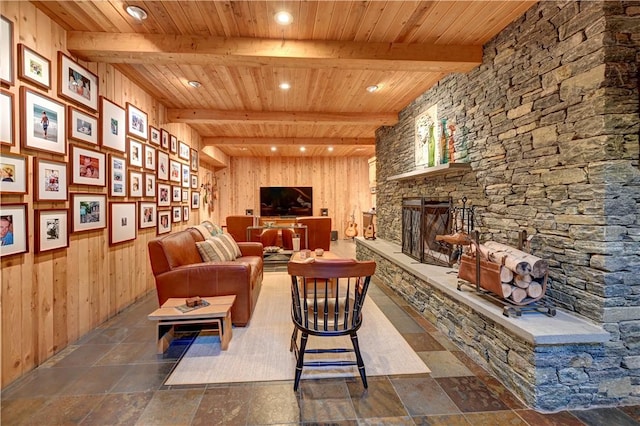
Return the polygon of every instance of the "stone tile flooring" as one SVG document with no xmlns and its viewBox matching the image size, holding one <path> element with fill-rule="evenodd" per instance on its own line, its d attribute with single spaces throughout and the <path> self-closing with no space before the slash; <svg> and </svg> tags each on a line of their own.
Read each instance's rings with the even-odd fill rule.
<svg viewBox="0 0 640 426">
<path fill-rule="evenodd" d="M 155 294 L 148 295 L 2 391 L 0 424 L 5 425 L 116 425 L 261 425 L 308 424 L 358 425 L 640 425 L 640 407 L 605 408 L 544 414 L 529 409 L 494 378 L 472 361 L 427 321 L 418 315 L 389 289 L 379 284 L 372 286 L 369 294 L 430 368 L 431 374 L 405 376 L 369 377 L 369 390 L 364 392 L 360 379 L 327 379 L 301 382 L 299 394 L 293 393 L 292 382 L 272 382 L 182 387 L 167 387 L 162 384 L 195 336 L 187 334 L 175 341 L 163 356 L 155 353 L 155 324 L 146 319 L 146 315 L 158 306 Z M 344 256 L 354 257 L 354 243 L 349 241 L 333 242 L 332 250 Z"/>
</svg>

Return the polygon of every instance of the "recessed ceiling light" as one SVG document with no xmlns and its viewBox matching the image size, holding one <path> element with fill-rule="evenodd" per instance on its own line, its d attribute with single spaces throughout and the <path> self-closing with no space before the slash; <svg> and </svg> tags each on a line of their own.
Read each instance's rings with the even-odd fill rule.
<svg viewBox="0 0 640 426">
<path fill-rule="evenodd" d="M 330 146 L 327 148 L 329 152 L 333 152 L 334 148 L 331 146 Z"/>
<path fill-rule="evenodd" d="M 135 5 L 131 5 L 126 7 L 126 11 L 130 16 L 139 21 L 143 21 L 143 20 L 147 19 L 148 15 L 146 11 L 140 7 Z"/>
<path fill-rule="evenodd" d="M 285 11 L 279 11 L 281 12 L 277 12 L 274 16 L 275 21 L 280 25 L 288 25 L 292 23 L 293 21 L 293 17 L 289 12 Z"/>
<path fill-rule="evenodd" d="M 306 150 L 307 149 L 303 146 L 302 146 L 299 148 L 301 152 L 305 152 Z"/>
<path fill-rule="evenodd" d="M 201 87 L 201 83 L 199 81 L 191 80 L 192 81 L 188 81 L 188 84 L 193 87 L 196 88 L 197 88 Z"/>
<path fill-rule="evenodd" d="M 288 82 L 283 82 L 279 84 L 279 88 L 283 90 L 288 90 L 292 87 L 291 86 Z"/>
<path fill-rule="evenodd" d="M 366 90 L 371 93 L 376 92 L 379 88 L 379 86 L 377 85 L 371 85 L 367 87 Z"/>
<path fill-rule="evenodd" d="M 273 146 L 270 148 L 272 152 L 273 152 L 277 151 L 277 147 Z"/>
</svg>

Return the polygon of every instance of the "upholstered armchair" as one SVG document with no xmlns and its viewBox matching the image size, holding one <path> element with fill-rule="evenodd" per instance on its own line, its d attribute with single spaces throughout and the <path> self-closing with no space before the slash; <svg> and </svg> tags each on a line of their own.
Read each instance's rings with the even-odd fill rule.
<svg viewBox="0 0 640 426">
<path fill-rule="evenodd" d="M 227 232 L 233 237 L 236 242 L 245 242 L 249 241 L 247 238 L 247 228 L 254 225 L 256 223 L 256 219 L 254 216 L 246 215 L 240 215 L 236 216 L 226 216 L 226 224 Z"/>
<path fill-rule="evenodd" d="M 304 239 L 301 239 L 301 248 L 305 249 L 306 248 L 313 250 L 321 248 L 327 251 L 330 251 L 331 235 L 331 218 L 329 217 L 320 216 L 316 217 L 297 217 L 296 222 L 301 225 L 306 225 L 308 237 L 308 247 L 304 247 Z"/>
</svg>

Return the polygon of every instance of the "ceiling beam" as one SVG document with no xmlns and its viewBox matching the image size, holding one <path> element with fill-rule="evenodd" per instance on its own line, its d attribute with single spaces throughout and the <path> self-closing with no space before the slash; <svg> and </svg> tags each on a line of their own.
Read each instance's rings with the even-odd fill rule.
<svg viewBox="0 0 640 426">
<path fill-rule="evenodd" d="M 230 145 L 240 146 L 247 145 L 297 145 L 312 146 L 316 145 L 325 146 L 344 146 L 348 145 L 371 146 L 375 146 L 375 138 L 293 138 L 277 137 L 273 138 L 265 137 L 261 138 L 255 137 L 244 138 L 240 137 L 206 137 L 202 139 L 203 145 L 215 145 L 215 146 Z"/>
<path fill-rule="evenodd" d="M 258 111 L 226 111 L 203 109 L 167 109 L 167 122 L 187 123 L 194 124 L 232 122 L 299 124 L 363 124 L 381 126 L 394 125 L 399 120 L 396 113 L 362 113 L 348 112 L 344 113 L 332 112 L 294 112 L 274 111 L 270 112 Z"/>
<path fill-rule="evenodd" d="M 259 67 L 267 65 L 294 68 L 327 68 L 430 72 L 467 72 L 482 62 L 482 46 L 338 41 L 267 39 L 207 37 L 202 36 L 68 31 L 66 48 L 86 61 L 110 63 L 171 64 L 211 65 Z"/>
</svg>

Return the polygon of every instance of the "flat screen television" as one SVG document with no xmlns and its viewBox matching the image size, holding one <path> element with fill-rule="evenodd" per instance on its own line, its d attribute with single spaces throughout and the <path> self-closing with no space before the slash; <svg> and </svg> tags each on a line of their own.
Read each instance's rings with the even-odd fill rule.
<svg viewBox="0 0 640 426">
<path fill-rule="evenodd" d="M 294 187 L 260 187 L 260 216 L 313 216 L 313 196 L 312 187 L 305 187 L 298 186 Z"/>
</svg>

